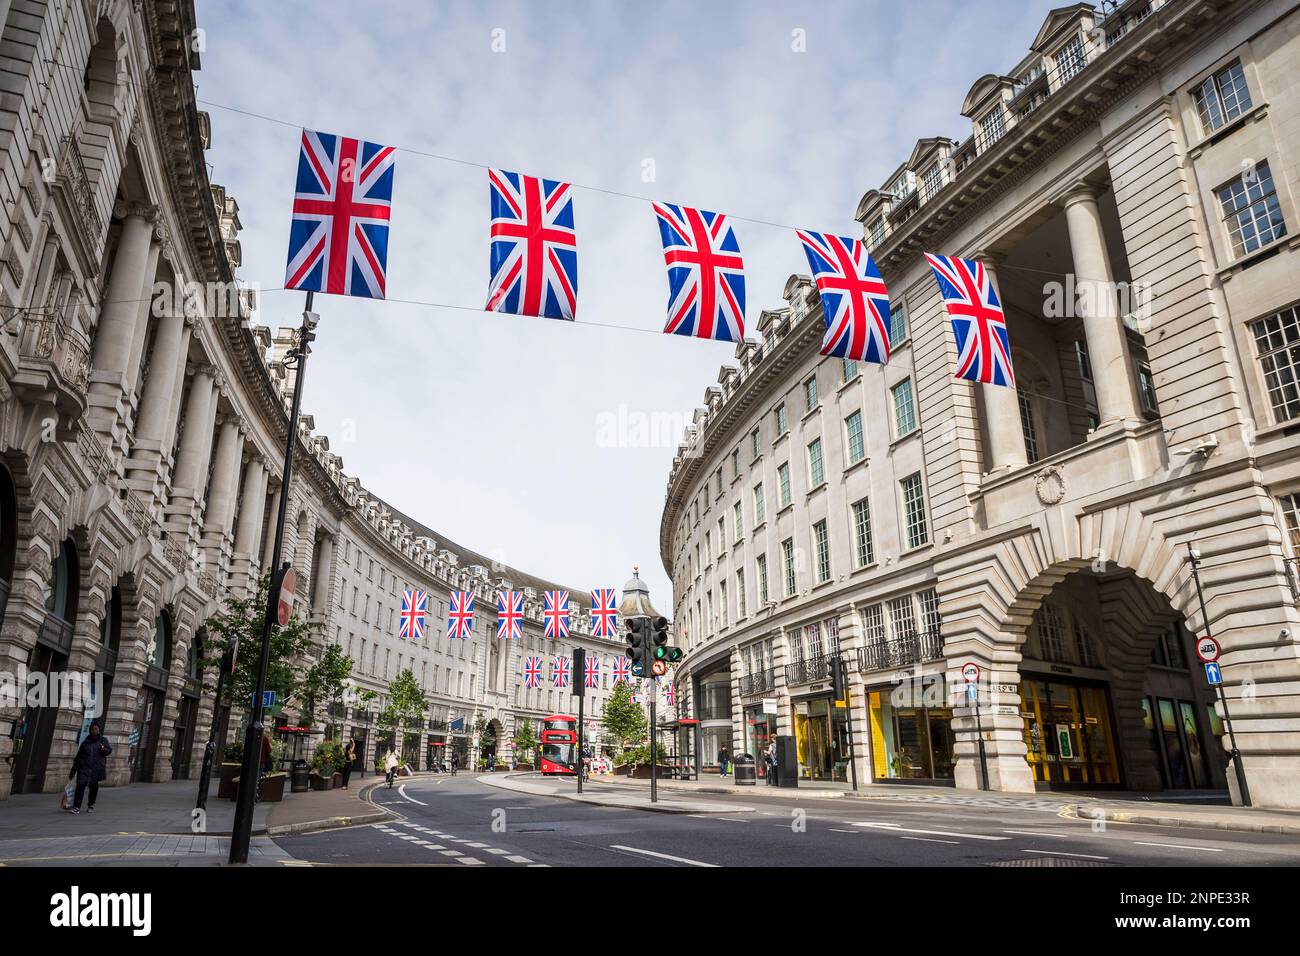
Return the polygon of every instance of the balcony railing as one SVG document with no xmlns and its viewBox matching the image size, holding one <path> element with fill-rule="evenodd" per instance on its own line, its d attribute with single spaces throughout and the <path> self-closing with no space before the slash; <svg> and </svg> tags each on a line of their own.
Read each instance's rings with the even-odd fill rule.
<svg viewBox="0 0 1300 956">
<path fill-rule="evenodd" d="M 941 635 L 937 629 L 925 632 L 918 632 L 888 641 L 871 641 L 858 649 L 858 671 L 863 672 L 883 670 L 939 659 L 943 656 Z"/>
<path fill-rule="evenodd" d="M 787 665 L 787 681 L 791 684 L 802 684 L 831 679 L 828 664 L 829 658 L 823 655 L 793 661 Z"/>
<path fill-rule="evenodd" d="M 743 675 L 740 681 L 740 696 L 754 696 L 775 689 L 775 670 L 770 668 Z"/>
<path fill-rule="evenodd" d="M 63 654 L 68 654 L 71 649 L 74 628 L 72 624 L 53 614 L 47 613 L 39 629 L 38 638 L 45 645 Z"/>
<path fill-rule="evenodd" d="M 1287 579 L 1291 589 L 1293 600 L 1300 605 L 1300 557 L 1284 559 L 1286 573 Z"/>
</svg>

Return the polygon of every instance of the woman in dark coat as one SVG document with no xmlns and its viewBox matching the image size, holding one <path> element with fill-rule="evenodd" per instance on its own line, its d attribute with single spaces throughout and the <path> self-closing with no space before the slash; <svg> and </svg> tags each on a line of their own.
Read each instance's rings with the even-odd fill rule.
<svg viewBox="0 0 1300 956">
<path fill-rule="evenodd" d="M 92 723 L 88 735 L 79 748 L 73 762 L 72 771 L 76 779 L 74 804 L 70 811 L 75 814 L 80 812 L 83 797 L 88 787 L 89 793 L 88 812 L 94 812 L 99 782 L 106 778 L 105 758 L 112 752 L 112 747 L 102 735 L 100 727 L 97 723 Z"/>
</svg>

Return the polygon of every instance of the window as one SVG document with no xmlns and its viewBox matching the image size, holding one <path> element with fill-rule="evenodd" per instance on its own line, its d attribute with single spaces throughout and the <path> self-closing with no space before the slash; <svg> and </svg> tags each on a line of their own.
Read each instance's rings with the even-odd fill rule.
<svg viewBox="0 0 1300 956">
<path fill-rule="evenodd" d="M 1039 459 L 1039 454 L 1033 406 L 1029 395 L 1021 388 L 1017 386 L 1017 394 L 1027 461 L 1030 465 Z"/>
<path fill-rule="evenodd" d="M 979 140 L 978 144 L 981 150 L 987 149 L 999 140 L 1006 132 L 1005 114 L 1003 106 L 1000 102 L 980 120 Z"/>
<path fill-rule="evenodd" d="M 869 501 L 864 498 L 852 504 L 856 566 L 860 568 L 870 564 L 874 561 L 873 542 L 870 515 Z"/>
<path fill-rule="evenodd" d="M 818 405 L 817 384 L 815 376 L 804 382 L 805 404 L 806 413 L 811 411 Z"/>
<path fill-rule="evenodd" d="M 1261 248 L 1286 235 L 1286 226 L 1282 216 L 1268 162 L 1263 160 L 1217 190 L 1230 240 L 1235 256 L 1242 256 Z"/>
<path fill-rule="evenodd" d="M 727 590 L 727 582 L 724 580 L 719 583 L 719 596 L 721 620 L 721 626 L 726 627 L 729 623 L 729 614 Z"/>
<path fill-rule="evenodd" d="M 723 471 L 720 466 L 715 473 L 715 493 L 719 498 L 723 493 Z"/>
<path fill-rule="evenodd" d="M 1240 61 L 1234 62 L 1206 79 L 1194 94 L 1203 131 L 1208 134 L 1213 132 L 1251 108 L 1252 102 Z"/>
<path fill-rule="evenodd" d="M 891 390 L 894 408 L 896 432 L 896 437 L 903 437 L 917 428 L 912 385 L 910 378 L 902 381 Z"/>
<path fill-rule="evenodd" d="M 1275 420 L 1279 423 L 1300 417 L 1300 308 L 1293 306 L 1251 324 L 1269 400 Z"/>
<path fill-rule="evenodd" d="M 858 374 L 859 365 L 855 360 L 847 359 L 842 359 L 843 382 L 847 383 Z"/>
<path fill-rule="evenodd" d="M 765 500 L 764 487 L 761 483 L 753 487 L 754 526 L 757 527 L 765 521 Z"/>
<path fill-rule="evenodd" d="M 710 566 L 712 563 L 712 545 L 711 532 L 706 531 L 704 537 L 704 566 Z"/>
<path fill-rule="evenodd" d="M 816 488 L 824 482 L 824 466 L 821 439 L 817 437 L 808 446 L 810 488 Z"/>
<path fill-rule="evenodd" d="M 796 593 L 796 582 L 793 539 L 787 538 L 782 543 L 783 571 L 785 586 L 785 594 L 788 598 Z"/>
<path fill-rule="evenodd" d="M 788 424 L 786 411 L 786 407 L 782 403 L 775 411 L 775 417 L 777 433 L 778 437 L 785 434 L 788 430 Z"/>
<path fill-rule="evenodd" d="M 854 411 L 845 421 L 849 464 L 855 464 L 862 461 L 865 456 L 865 445 L 861 411 Z"/>
<path fill-rule="evenodd" d="M 1040 650 L 1044 660 L 1061 662 L 1065 656 L 1065 629 L 1059 613 L 1053 604 L 1045 603 L 1041 607 L 1037 619 Z"/>
<path fill-rule="evenodd" d="M 769 600 L 769 592 L 766 556 L 761 554 L 757 557 L 756 564 L 756 575 L 758 590 L 758 598 L 761 605 L 765 605 Z"/>
<path fill-rule="evenodd" d="M 788 462 L 781 464 L 778 468 L 779 495 L 780 507 L 784 508 L 790 504 L 791 500 L 791 492 L 789 466 Z"/>
<path fill-rule="evenodd" d="M 750 433 L 751 449 L 751 453 L 752 459 L 757 459 L 760 455 L 760 430 L 756 428 Z"/>
<path fill-rule="evenodd" d="M 731 453 L 732 479 L 738 477 L 740 472 L 740 453 L 738 448 Z"/>
<path fill-rule="evenodd" d="M 903 495 L 906 540 L 908 549 L 920 546 L 928 542 L 928 533 L 926 525 L 925 504 L 921 477 L 918 472 L 903 479 L 900 483 Z"/>
<path fill-rule="evenodd" d="M 725 521 L 723 517 L 719 517 L 717 522 L 718 540 L 718 551 L 719 557 L 726 552 Z"/>
<path fill-rule="evenodd" d="M 739 541 L 743 536 L 743 510 L 741 502 L 738 499 L 733 506 L 733 518 L 734 540 Z"/>
<path fill-rule="evenodd" d="M 821 520 L 814 525 L 813 531 L 816 559 L 817 579 L 820 584 L 830 580 L 831 574 L 828 530 L 826 520 Z"/>
<path fill-rule="evenodd" d="M 889 329 L 889 340 L 891 350 L 899 346 L 908 336 L 906 311 L 902 301 L 890 304 Z"/>
<path fill-rule="evenodd" d="M 745 617 L 747 612 L 746 603 L 745 578 L 743 569 L 739 569 L 736 573 L 737 619 Z"/>
<path fill-rule="evenodd" d="M 807 652 L 807 657 L 810 661 L 814 661 L 822 656 L 823 651 L 820 625 L 815 622 L 805 626 L 804 630 Z"/>
<path fill-rule="evenodd" d="M 939 613 L 939 600 L 935 589 L 929 588 L 918 594 L 921 611 L 923 631 L 938 634 L 940 627 L 941 619 Z"/>
<path fill-rule="evenodd" d="M 936 161 L 928 167 L 922 174 L 922 181 L 921 196 L 923 202 L 927 201 L 937 194 L 943 185 L 942 178 L 942 166 Z"/>
<path fill-rule="evenodd" d="M 1059 85 L 1067 82 L 1080 72 L 1086 64 L 1086 57 L 1082 39 L 1077 34 L 1059 50 L 1054 58 L 1058 74 Z"/>
<path fill-rule="evenodd" d="M 884 241 L 886 237 L 886 226 L 884 216 L 880 216 L 871 222 L 868 228 L 868 236 L 870 248 L 874 248 Z"/>
<path fill-rule="evenodd" d="M 1140 364 L 1138 368 L 1138 376 L 1139 396 L 1143 412 L 1150 417 L 1159 415 L 1152 371 L 1146 364 Z"/>
<path fill-rule="evenodd" d="M 863 629 L 864 642 L 869 646 L 883 644 L 886 639 L 886 632 L 882 607 L 879 603 L 865 606 L 862 611 Z"/>
<path fill-rule="evenodd" d="M 915 616 L 912 597 L 908 595 L 889 600 L 888 604 L 890 621 L 895 639 L 903 639 L 911 637 L 916 634 Z"/>
<path fill-rule="evenodd" d="M 1086 341 L 1082 340 L 1075 340 L 1074 345 L 1075 352 L 1079 373 L 1082 378 L 1089 381 L 1093 380 L 1089 356 Z"/>
</svg>

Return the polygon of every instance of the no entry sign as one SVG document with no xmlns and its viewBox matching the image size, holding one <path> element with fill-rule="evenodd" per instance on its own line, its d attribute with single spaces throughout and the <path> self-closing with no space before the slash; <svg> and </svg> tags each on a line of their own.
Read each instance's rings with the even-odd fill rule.
<svg viewBox="0 0 1300 956">
<path fill-rule="evenodd" d="M 1196 650 L 1199 658 L 1206 663 L 1215 663 L 1220 657 L 1221 649 L 1216 639 L 1210 636 L 1206 636 L 1198 639 Z"/>
<path fill-rule="evenodd" d="M 296 585 L 296 575 L 292 567 L 286 568 L 281 580 L 277 605 L 277 620 L 279 625 L 283 627 L 289 622 L 292 614 Z"/>
<path fill-rule="evenodd" d="M 972 661 L 969 661 L 962 665 L 961 672 L 964 679 L 967 683 L 975 683 L 979 678 L 981 672 L 978 664 Z"/>
</svg>

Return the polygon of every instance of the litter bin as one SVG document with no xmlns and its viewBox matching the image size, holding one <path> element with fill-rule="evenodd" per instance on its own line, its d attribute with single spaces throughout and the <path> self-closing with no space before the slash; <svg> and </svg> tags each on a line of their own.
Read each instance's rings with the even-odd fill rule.
<svg viewBox="0 0 1300 956">
<path fill-rule="evenodd" d="M 302 758 L 298 758 L 293 763 L 290 774 L 291 793 L 307 792 L 310 788 L 309 769 L 307 761 Z"/>
<path fill-rule="evenodd" d="M 736 785 L 747 786 L 756 786 L 756 770 L 754 757 L 748 753 L 736 755 L 733 761 L 734 781 Z"/>
</svg>

